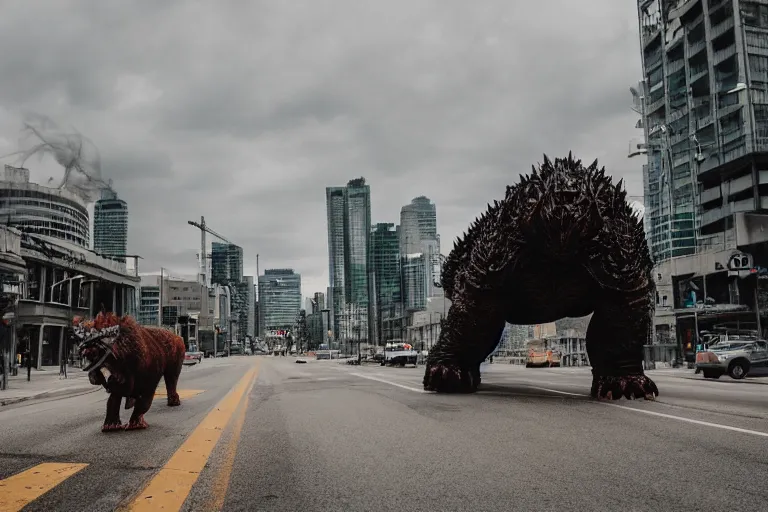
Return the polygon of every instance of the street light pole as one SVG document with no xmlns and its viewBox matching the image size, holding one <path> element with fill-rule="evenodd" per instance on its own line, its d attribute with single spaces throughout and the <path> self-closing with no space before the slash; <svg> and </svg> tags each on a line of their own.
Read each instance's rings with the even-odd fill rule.
<svg viewBox="0 0 768 512">
<path fill-rule="evenodd" d="M 68 308 L 68 320 L 71 325 L 72 318 L 72 282 L 76 280 L 85 279 L 84 275 L 80 274 L 66 279 L 64 279 L 54 283 L 50 286 L 51 292 L 51 299 L 53 299 L 53 294 L 56 287 L 61 285 L 66 282 L 70 283 L 67 300 Z M 59 376 L 67 379 L 67 352 L 66 347 L 69 337 L 65 334 L 61 339 L 58 352 L 60 365 Z M 69 325 L 63 328 L 68 329 Z"/>
</svg>

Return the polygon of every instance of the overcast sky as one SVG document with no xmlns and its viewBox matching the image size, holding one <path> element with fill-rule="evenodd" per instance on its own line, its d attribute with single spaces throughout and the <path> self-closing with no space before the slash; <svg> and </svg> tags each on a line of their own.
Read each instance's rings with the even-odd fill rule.
<svg viewBox="0 0 768 512">
<path fill-rule="evenodd" d="M 302 274 L 304 296 L 326 289 L 328 278 L 325 189 L 363 175 L 371 186 L 373 222 L 399 222 L 399 207 L 424 194 L 437 204 L 438 226 L 445 252 L 481 210 L 546 154 L 559 157 L 571 150 L 586 162 L 598 158 L 615 177 L 624 177 L 630 194 L 642 194 L 641 159 L 627 159 L 630 138 L 638 136 L 628 88 L 641 76 L 635 2 L 612 0 L 524 0 L 392 0 L 178 1 L 130 0 L 3 0 L 0 17 L 0 155 L 17 150 L 24 112 L 32 111 L 49 116 L 62 126 L 71 126 L 94 141 L 101 154 L 102 172 L 129 206 L 129 252 L 143 255 L 141 271 L 157 271 L 161 265 L 176 274 L 195 273 L 201 234 L 186 222 L 204 215 L 210 227 L 244 248 L 246 274 L 255 274 L 257 252 L 261 268 L 290 267 Z M 34 181 L 43 182 L 63 174 L 52 159 L 28 161 Z"/>
</svg>

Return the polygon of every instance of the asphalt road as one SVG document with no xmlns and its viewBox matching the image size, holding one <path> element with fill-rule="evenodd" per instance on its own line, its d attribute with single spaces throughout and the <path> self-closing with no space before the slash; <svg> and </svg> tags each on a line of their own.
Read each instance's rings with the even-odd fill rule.
<svg viewBox="0 0 768 512">
<path fill-rule="evenodd" d="M 485 365 L 480 393 L 453 397 L 422 392 L 423 368 L 354 367 L 319 361 L 296 365 L 295 358 L 238 357 L 205 362 L 184 372 L 180 388 L 191 394 L 180 408 L 169 408 L 159 399 L 147 416 L 149 430 L 103 434 L 99 430 L 104 412 L 104 393 L 0 409 L 0 503 L 5 487 L 19 485 L 18 475 L 42 463 L 61 462 L 88 466 L 62 467 L 58 476 L 48 467 L 28 477 L 27 493 L 49 489 L 23 510 L 113 510 L 117 507 L 153 510 L 401 511 L 406 510 L 559 510 L 706 511 L 767 509 L 768 386 L 745 382 L 693 380 L 650 371 L 662 394 L 657 401 L 596 403 L 587 397 L 591 376 L 582 369 L 528 369 L 499 364 Z"/>
</svg>

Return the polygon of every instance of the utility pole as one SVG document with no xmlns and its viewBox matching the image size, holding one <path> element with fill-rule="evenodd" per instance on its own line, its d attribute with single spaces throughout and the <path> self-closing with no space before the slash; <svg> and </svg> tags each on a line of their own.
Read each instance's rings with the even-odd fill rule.
<svg viewBox="0 0 768 512">
<path fill-rule="evenodd" d="M 162 327 L 163 299 L 164 277 L 164 271 L 163 267 L 160 267 L 160 277 L 159 298 L 158 321 L 158 327 Z"/>
</svg>

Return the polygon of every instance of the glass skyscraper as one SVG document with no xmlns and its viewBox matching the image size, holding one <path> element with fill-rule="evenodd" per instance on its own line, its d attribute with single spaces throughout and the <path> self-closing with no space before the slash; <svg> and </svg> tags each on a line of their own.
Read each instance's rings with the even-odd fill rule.
<svg viewBox="0 0 768 512">
<path fill-rule="evenodd" d="M 363 177 L 349 181 L 346 187 L 326 187 L 328 235 L 330 296 L 329 305 L 333 313 L 332 321 L 334 337 L 340 341 L 360 336 L 360 339 L 373 339 L 373 322 L 369 322 L 372 304 L 370 300 L 371 294 L 372 267 L 370 261 L 371 212 L 370 188 Z"/>
<path fill-rule="evenodd" d="M 94 204 L 94 251 L 112 259 L 124 262 L 127 251 L 128 225 L 128 208 L 126 202 L 118 198 L 115 192 L 111 190 L 102 191 L 102 197 Z"/>
<path fill-rule="evenodd" d="M 291 269 L 267 269 L 262 276 L 258 277 L 259 308 L 261 336 L 267 331 L 281 329 L 292 330 L 302 303 L 301 288 L 301 275 L 296 273 Z"/>
<path fill-rule="evenodd" d="M 376 338 L 380 342 L 384 342 L 401 337 L 402 307 L 400 256 L 399 247 L 399 228 L 392 223 L 378 223 L 372 228 L 371 241 L 371 260 L 374 271 L 374 311 Z"/>
<path fill-rule="evenodd" d="M 211 283 L 223 286 L 242 282 L 243 278 L 243 249 L 237 245 L 217 242 L 212 242 L 211 259 Z"/>
<path fill-rule="evenodd" d="M 401 208 L 400 219 L 400 240 L 401 254 L 413 254 L 422 252 L 422 247 L 421 242 L 424 240 L 437 240 L 436 215 L 436 205 L 430 201 L 430 199 L 424 196 L 420 196 L 413 199 L 410 204 L 406 205 Z"/>
</svg>

